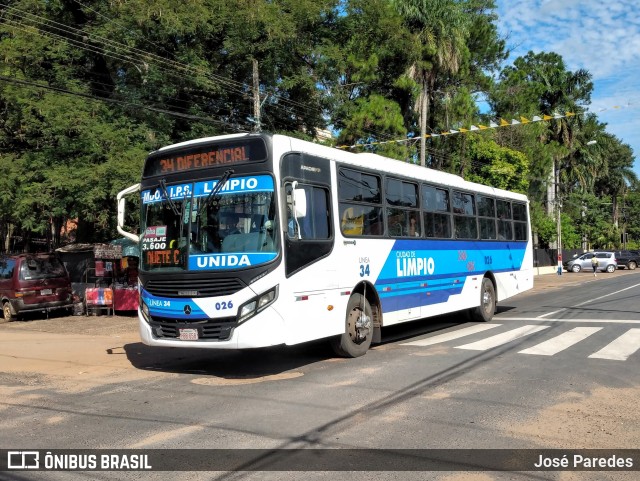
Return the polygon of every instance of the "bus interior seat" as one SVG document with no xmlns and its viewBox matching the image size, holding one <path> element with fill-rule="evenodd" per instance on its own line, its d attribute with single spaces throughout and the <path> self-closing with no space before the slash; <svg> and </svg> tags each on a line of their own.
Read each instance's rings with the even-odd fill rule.
<svg viewBox="0 0 640 481">
<path fill-rule="evenodd" d="M 343 213 L 341 224 L 341 229 L 344 234 L 351 235 L 362 235 L 364 226 L 364 215 L 355 216 L 354 208 L 348 207 Z"/>
</svg>

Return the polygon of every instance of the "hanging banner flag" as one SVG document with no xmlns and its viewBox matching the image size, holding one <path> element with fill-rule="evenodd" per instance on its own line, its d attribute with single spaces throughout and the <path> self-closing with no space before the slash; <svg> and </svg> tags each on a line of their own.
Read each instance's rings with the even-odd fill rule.
<svg viewBox="0 0 640 481">
<path fill-rule="evenodd" d="M 430 138 L 445 137 L 458 134 L 465 134 L 469 132 L 481 131 L 503 127 L 520 125 L 535 122 L 557 120 L 578 115 L 574 112 L 567 111 L 563 114 L 555 112 L 551 115 L 544 114 L 541 116 L 535 115 L 529 119 L 521 115 L 518 120 L 513 118 L 510 122 L 501 117 L 498 122 L 494 121 L 490 121 L 488 126 L 479 124 L 477 125 L 471 125 L 467 128 L 460 127 L 456 130 L 452 129 L 438 133 L 425 134 L 423 138 Z M 412 137 L 387 141 L 383 141 L 348 145 L 337 146 L 338 149 L 350 149 L 358 147 L 363 147 L 388 144 L 391 143 L 398 143 L 411 142 L 420 139 L 419 135 L 418 137 Z M 622 108 L 617 105 L 612 108 Z M 582 115 L 588 114 L 590 112 L 584 112 Z M 599 111 L 607 110 L 606 108 Z"/>
</svg>

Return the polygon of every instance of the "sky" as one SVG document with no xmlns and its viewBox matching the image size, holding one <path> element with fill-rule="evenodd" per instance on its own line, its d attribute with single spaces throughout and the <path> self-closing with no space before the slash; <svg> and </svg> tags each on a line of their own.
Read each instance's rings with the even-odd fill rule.
<svg viewBox="0 0 640 481">
<path fill-rule="evenodd" d="M 507 64 L 529 52 L 555 52 L 562 56 L 568 70 L 586 69 L 591 73 L 594 86 L 588 111 L 596 114 L 599 121 L 607 124 L 606 130 L 633 148 L 635 158 L 634 170 L 640 178 L 640 0 L 632 0 L 605 2 L 601 0 L 496 0 L 499 32 L 506 39 L 507 47 L 511 52 Z"/>
</svg>

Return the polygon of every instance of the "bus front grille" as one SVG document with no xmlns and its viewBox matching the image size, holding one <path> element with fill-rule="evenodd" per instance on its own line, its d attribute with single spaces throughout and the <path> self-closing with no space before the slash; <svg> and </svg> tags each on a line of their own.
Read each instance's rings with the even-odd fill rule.
<svg viewBox="0 0 640 481">
<path fill-rule="evenodd" d="M 245 287 L 244 283 L 236 278 L 224 278 L 220 279 L 191 279 L 175 280 L 153 279 L 148 281 L 144 286 L 145 290 L 155 296 L 164 297 L 187 297 L 192 298 L 209 297 L 226 296 L 231 295 L 239 291 Z"/>
<path fill-rule="evenodd" d="M 175 319 L 159 317 L 154 317 L 150 324 L 154 337 L 162 339 L 178 339 L 180 336 L 180 329 L 196 329 L 198 332 L 198 340 L 217 340 L 222 341 L 230 339 L 233 329 L 237 324 L 235 317 L 208 319 L 187 322 Z"/>
</svg>

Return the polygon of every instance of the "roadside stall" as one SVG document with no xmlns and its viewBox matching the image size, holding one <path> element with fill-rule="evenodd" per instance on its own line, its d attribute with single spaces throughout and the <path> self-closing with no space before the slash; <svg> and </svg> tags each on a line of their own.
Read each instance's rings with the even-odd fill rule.
<svg viewBox="0 0 640 481">
<path fill-rule="evenodd" d="M 138 245 L 127 239 L 123 238 L 111 241 L 110 245 L 116 247 L 120 247 L 120 257 L 117 263 L 113 282 L 113 302 L 115 311 L 137 311 L 138 307 L 138 273 L 139 251 Z"/>
<path fill-rule="evenodd" d="M 138 245 L 127 239 L 116 239 L 107 244 L 73 244 L 56 249 L 60 256 L 71 277 L 73 291 L 78 300 L 78 315 L 87 314 L 96 314 L 104 310 L 109 315 L 116 311 L 138 311 L 138 290 L 137 285 L 139 250 Z"/>
<path fill-rule="evenodd" d="M 114 310 L 119 311 L 137 311 L 138 307 L 138 298 L 137 275 L 138 261 L 136 257 L 123 256 L 120 262 L 120 273 L 114 285 Z"/>
<path fill-rule="evenodd" d="M 101 311 L 106 311 L 107 315 L 113 314 L 115 309 L 114 300 L 114 294 L 116 274 L 116 268 L 122 256 L 121 247 L 108 244 L 96 244 L 93 246 L 94 262 L 94 267 L 87 268 L 85 272 L 85 282 L 88 286 L 92 281 L 94 285 L 85 289 L 85 307 L 87 315 L 97 314 Z"/>
</svg>

